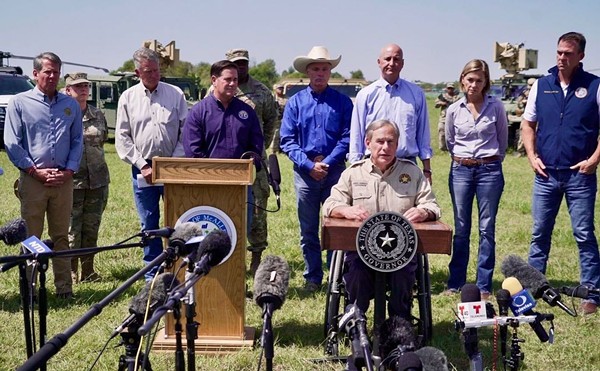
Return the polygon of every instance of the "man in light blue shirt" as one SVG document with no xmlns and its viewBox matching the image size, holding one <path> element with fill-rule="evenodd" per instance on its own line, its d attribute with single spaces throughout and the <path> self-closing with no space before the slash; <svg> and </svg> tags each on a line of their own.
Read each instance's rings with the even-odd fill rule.
<svg viewBox="0 0 600 371">
<path fill-rule="evenodd" d="M 44 228 L 44 220 L 47 214 L 48 226 L 48 233 L 54 244 L 54 251 L 69 250 L 68 235 L 73 193 L 73 174 L 78 170 L 82 153 L 83 134 L 82 115 L 79 104 L 71 97 L 57 92 L 62 62 L 55 53 L 46 52 L 37 56 L 34 60 L 33 76 L 37 83 L 36 87 L 29 91 L 14 96 L 7 107 L 4 137 L 6 151 L 10 160 L 20 171 L 18 191 L 21 203 L 21 216 L 26 222 L 29 234 L 40 238 Z M 56 293 L 59 298 L 68 299 L 72 297 L 72 282 L 70 272 L 70 258 L 56 258 L 52 259 Z"/>
<path fill-rule="evenodd" d="M 397 152 L 397 157 L 409 159 L 416 163 L 416 158 L 420 157 L 426 178 L 431 182 L 431 169 L 429 160 L 433 154 L 430 144 L 430 133 L 428 115 L 425 96 L 422 89 L 415 84 L 400 78 L 399 75 L 404 65 L 402 48 L 395 44 L 390 44 L 382 49 L 377 61 L 381 72 L 381 78 L 360 91 L 356 98 L 351 122 L 349 156 L 349 161 L 353 163 L 361 159 L 368 154 L 368 150 L 365 146 L 365 134 L 367 126 L 372 122 L 381 119 L 386 119 L 395 123 L 400 131 L 400 135 Z"/>
</svg>

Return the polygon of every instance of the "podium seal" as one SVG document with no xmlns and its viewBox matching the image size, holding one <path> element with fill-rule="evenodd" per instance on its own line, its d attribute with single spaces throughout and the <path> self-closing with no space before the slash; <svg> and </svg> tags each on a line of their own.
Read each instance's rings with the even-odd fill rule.
<svg viewBox="0 0 600 371">
<path fill-rule="evenodd" d="M 398 213 L 394 212 L 379 212 L 366 219 L 357 232 L 356 239 L 357 251 L 362 261 L 369 267 L 377 271 L 384 272 L 393 272 L 403 268 L 412 260 L 416 253 L 418 240 L 416 232 L 408 220 Z"/>
</svg>

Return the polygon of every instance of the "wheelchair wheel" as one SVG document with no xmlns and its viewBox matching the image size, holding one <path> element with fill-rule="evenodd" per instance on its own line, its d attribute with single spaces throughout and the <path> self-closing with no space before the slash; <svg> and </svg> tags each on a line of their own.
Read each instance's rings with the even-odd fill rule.
<svg viewBox="0 0 600 371">
<path fill-rule="evenodd" d="M 428 261 L 427 254 L 418 253 L 417 263 L 416 282 L 417 287 L 416 298 L 418 302 L 419 314 L 419 318 L 416 319 L 418 327 L 418 333 L 423 341 L 423 346 L 428 344 L 431 341 L 433 332 L 431 299 L 430 288 L 430 280 L 428 270 Z"/>
<path fill-rule="evenodd" d="M 332 256 L 330 269 L 327 286 L 325 312 L 324 331 L 324 335 L 326 339 L 325 349 L 325 353 L 332 356 L 337 356 L 339 352 L 338 336 L 339 332 L 338 327 L 338 322 L 340 315 L 340 302 L 345 299 L 345 293 L 343 281 L 344 257 L 343 251 L 335 251 Z"/>
</svg>

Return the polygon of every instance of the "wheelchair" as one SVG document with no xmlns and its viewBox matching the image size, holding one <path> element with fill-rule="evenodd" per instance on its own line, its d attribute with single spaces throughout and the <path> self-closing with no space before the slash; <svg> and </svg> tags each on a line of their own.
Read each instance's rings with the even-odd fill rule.
<svg viewBox="0 0 600 371">
<path fill-rule="evenodd" d="M 338 324 L 341 317 L 344 313 L 344 309 L 348 303 L 343 276 L 346 268 L 344 262 L 345 253 L 341 250 L 335 250 L 332 255 L 329 274 L 327 284 L 324 327 L 324 333 L 325 339 L 324 350 L 326 355 L 338 358 L 340 341 L 343 341 Z M 422 346 L 428 344 L 431 340 L 433 331 L 430 287 L 429 266 L 427 254 L 419 252 L 415 254 L 417 261 L 416 278 L 415 285 L 413 289 L 413 313 L 416 299 L 418 310 L 418 316 L 412 315 L 412 323 L 416 330 L 418 337 Z"/>
</svg>

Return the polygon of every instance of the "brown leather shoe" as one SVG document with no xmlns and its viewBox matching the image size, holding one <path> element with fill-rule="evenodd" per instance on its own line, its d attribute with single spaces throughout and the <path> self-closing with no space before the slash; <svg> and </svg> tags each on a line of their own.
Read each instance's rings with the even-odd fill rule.
<svg viewBox="0 0 600 371">
<path fill-rule="evenodd" d="M 581 304 L 580 308 L 582 312 L 584 315 L 588 315 L 593 314 L 597 312 L 597 304 L 593 303 L 595 302 L 587 301 L 583 301 Z"/>
</svg>

